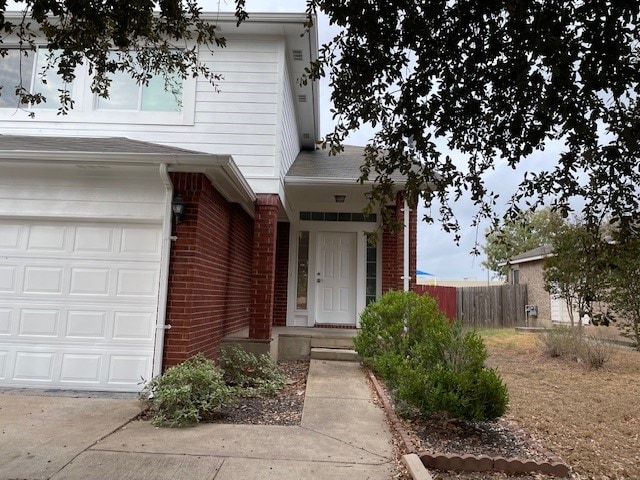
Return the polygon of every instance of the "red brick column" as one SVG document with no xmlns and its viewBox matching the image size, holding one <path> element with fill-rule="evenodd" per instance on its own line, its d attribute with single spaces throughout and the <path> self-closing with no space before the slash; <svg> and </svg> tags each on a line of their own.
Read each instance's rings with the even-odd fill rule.
<svg viewBox="0 0 640 480">
<path fill-rule="evenodd" d="M 410 205 L 409 228 L 409 273 L 411 277 L 409 290 L 412 292 L 417 284 L 417 228 L 417 205 Z"/>
<path fill-rule="evenodd" d="M 259 195 L 255 203 L 253 258 L 252 265 L 253 269 L 251 294 L 252 306 L 250 319 L 249 338 L 254 339 L 270 339 L 272 332 L 274 297 L 276 254 L 277 225 L 279 205 L 279 197 L 275 195 Z"/>
<path fill-rule="evenodd" d="M 403 274 L 404 276 L 404 230 L 400 229 L 397 233 L 393 233 L 388 226 L 384 226 L 382 237 L 382 292 L 384 293 L 390 290 L 398 290 L 402 291 L 404 287 Z M 409 219 L 409 262 L 410 290 L 412 290 L 415 284 L 417 235 L 417 208 L 411 208 Z M 404 197 L 403 192 L 399 192 L 396 197 L 396 203 L 387 207 L 391 213 L 398 225 L 403 225 L 404 221 Z"/>
<path fill-rule="evenodd" d="M 273 326 L 286 326 L 287 302 L 288 278 L 289 248 L 289 244 L 290 224 L 286 222 L 279 222 L 277 228 L 276 262 L 274 299 L 273 322 Z"/>
</svg>

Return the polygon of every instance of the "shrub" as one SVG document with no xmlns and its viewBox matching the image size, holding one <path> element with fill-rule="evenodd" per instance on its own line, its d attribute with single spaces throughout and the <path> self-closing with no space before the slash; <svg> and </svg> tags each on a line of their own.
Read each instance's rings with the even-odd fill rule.
<svg viewBox="0 0 640 480">
<path fill-rule="evenodd" d="M 442 324 L 447 322 L 446 317 L 438 308 L 436 301 L 427 295 L 419 296 L 413 292 L 390 291 L 376 301 L 369 304 L 362 313 L 360 319 L 360 330 L 354 339 L 354 346 L 366 365 L 376 369 L 374 364 L 384 356 L 383 364 L 387 363 L 387 369 L 392 370 L 391 365 L 407 355 L 413 343 L 425 336 L 424 330 L 429 328 L 430 324 Z"/>
<path fill-rule="evenodd" d="M 278 370 L 277 366 L 267 354 L 257 356 L 244 350 L 237 346 L 230 348 L 225 348 L 220 356 L 219 360 L 224 372 L 223 376 L 228 385 L 234 387 L 240 396 L 275 396 L 283 387 L 287 378 Z"/>
<path fill-rule="evenodd" d="M 559 326 L 545 331 L 539 335 L 538 340 L 544 354 L 551 357 L 569 357 L 575 359 L 579 358 L 580 334 L 575 330 L 565 326 Z"/>
<path fill-rule="evenodd" d="M 563 326 L 561 327 L 556 327 L 541 334 L 539 338 L 539 342 L 544 353 L 549 356 L 554 357 L 563 357 L 582 363 L 588 368 L 597 369 L 601 368 L 611 359 L 613 352 L 613 346 L 603 337 L 594 335 L 585 337 L 581 335 L 580 331 L 567 327 Z"/>
<path fill-rule="evenodd" d="M 485 368 L 484 363 L 487 357 L 487 352 L 481 337 L 474 332 L 465 332 L 459 323 L 449 323 L 433 299 L 427 296 L 420 297 L 412 292 L 390 292 L 366 307 L 361 317 L 361 329 L 355 339 L 355 347 L 365 362 L 389 384 L 398 400 L 418 409 L 424 414 L 445 412 L 454 418 L 477 421 L 494 419 L 505 413 L 508 401 L 507 389 L 496 371 Z"/>
<path fill-rule="evenodd" d="M 192 425 L 212 417 L 233 400 L 233 390 L 225 384 L 222 372 L 213 361 L 206 358 L 200 353 L 180 364 L 169 368 L 161 375 L 156 377 L 146 384 L 141 394 L 144 401 L 150 409 L 153 424 L 160 426 L 178 427 Z"/>
<path fill-rule="evenodd" d="M 613 346 L 604 337 L 593 335 L 591 336 L 584 337 L 580 343 L 579 356 L 584 363 L 586 367 L 593 369 L 598 369 L 603 368 L 606 363 L 610 360 L 613 354 Z"/>
</svg>

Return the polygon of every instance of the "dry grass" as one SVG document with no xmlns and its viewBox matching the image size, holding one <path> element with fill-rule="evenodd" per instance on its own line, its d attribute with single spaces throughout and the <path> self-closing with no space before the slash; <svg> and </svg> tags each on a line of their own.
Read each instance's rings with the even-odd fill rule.
<svg viewBox="0 0 640 480">
<path fill-rule="evenodd" d="M 537 437 L 543 445 L 571 465 L 577 479 L 640 479 L 640 353 L 628 349 L 616 348 L 611 360 L 601 370 L 590 370 L 575 362 L 544 357 L 538 345 L 535 334 L 520 333 L 510 330 L 481 331 L 490 354 L 489 365 L 498 369 L 509 388 L 510 406 L 508 417 L 516 421 L 521 428 Z"/>
</svg>

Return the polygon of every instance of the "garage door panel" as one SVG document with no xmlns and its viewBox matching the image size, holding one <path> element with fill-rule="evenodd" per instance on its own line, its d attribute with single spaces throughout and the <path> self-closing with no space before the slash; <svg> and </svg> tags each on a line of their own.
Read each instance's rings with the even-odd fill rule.
<svg viewBox="0 0 640 480">
<path fill-rule="evenodd" d="M 64 336 L 68 339 L 86 339 L 107 338 L 107 311 L 101 311 L 73 310 L 69 309 L 67 316 L 66 330 Z"/>
<path fill-rule="evenodd" d="M 133 269 L 127 268 L 118 270 L 118 278 L 116 296 L 126 296 L 149 297 L 153 298 L 157 295 L 158 277 L 158 269 Z"/>
<path fill-rule="evenodd" d="M 0 350 L 0 380 L 2 380 L 6 379 L 7 375 L 8 365 L 8 351 L 4 350 Z"/>
<path fill-rule="evenodd" d="M 108 384 L 117 385 L 127 385 L 134 386 L 140 383 L 142 379 L 149 379 L 149 373 L 151 365 L 151 357 L 143 355 L 133 355 L 127 354 L 119 355 L 115 354 L 110 357 Z"/>
<path fill-rule="evenodd" d="M 57 309 L 39 309 L 25 308 L 21 310 L 18 337 L 57 337 L 59 332 L 59 327 L 60 311 Z"/>
<path fill-rule="evenodd" d="M 16 292 L 17 277 L 18 269 L 17 265 L 0 265 L 0 292 L 12 293 Z"/>
<path fill-rule="evenodd" d="M 12 322 L 13 313 L 13 309 L 9 308 L 4 308 L 0 307 L 0 336 L 6 336 L 11 334 Z"/>
<path fill-rule="evenodd" d="M 24 267 L 24 282 L 22 291 L 25 293 L 38 294 L 63 294 L 63 279 L 64 267 L 28 266 Z"/>
<path fill-rule="evenodd" d="M 28 234 L 27 247 L 27 252 L 62 252 L 66 251 L 68 227 L 63 225 L 32 225 L 29 230 Z"/>
<path fill-rule="evenodd" d="M 20 246 L 20 241 L 23 229 L 22 225 L 16 224 L 5 224 L 0 226 L 0 249 L 5 250 L 17 250 Z"/>
<path fill-rule="evenodd" d="M 54 361 L 56 356 L 54 351 L 44 352 L 20 351 L 16 351 L 15 356 L 15 365 L 14 369 L 13 380 L 45 382 L 51 382 L 53 379 Z"/>
<path fill-rule="evenodd" d="M 0 386 L 41 386 L 80 389 L 134 391 L 141 390 L 140 377 L 151 378 L 160 270 L 161 228 L 157 225 L 76 223 L 26 221 L 22 224 L 0 220 L 0 339 Z"/>
<path fill-rule="evenodd" d="M 104 296 L 109 295 L 110 291 L 110 287 L 111 269 L 107 268 L 71 268 L 70 295 L 99 295 Z"/>
<path fill-rule="evenodd" d="M 120 249 L 120 254 L 136 254 L 134 255 L 144 254 L 159 255 L 161 248 L 161 237 L 160 233 L 157 229 L 129 227 L 122 230 Z"/>
<path fill-rule="evenodd" d="M 132 340 L 149 339 L 153 338 L 155 320 L 155 312 L 131 312 L 122 311 L 114 313 L 113 334 L 113 338 L 124 341 Z"/>
<path fill-rule="evenodd" d="M 63 353 L 61 366 L 60 381 L 64 382 L 90 384 L 100 384 L 103 359 L 103 355 L 97 354 L 81 354 Z"/>
<path fill-rule="evenodd" d="M 113 253 L 115 247 L 114 243 L 115 231 L 114 227 L 102 226 L 77 226 L 75 229 L 75 235 L 73 248 L 73 252 L 79 254 L 96 253 L 98 254 Z"/>
</svg>

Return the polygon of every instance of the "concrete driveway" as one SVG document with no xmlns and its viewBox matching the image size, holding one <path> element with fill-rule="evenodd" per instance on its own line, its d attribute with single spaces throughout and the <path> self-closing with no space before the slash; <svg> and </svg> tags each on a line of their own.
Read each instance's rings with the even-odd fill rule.
<svg viewBox="0 0 640 480">
<path fill-rule="evenodd" d="M 147 421 L 127 422 L 139 413 L 140 405 L 136 399 L 73 398 L 0 394 L 0 480 L 28 479 L 75 480 L 179 480 L 382 480 L 392 478 L 394 469 L 392 439 L 384 412 L 374 402 L 362 368 L 358 363 L 311 360 L 301 424 L 296 426 L 206 424 L 191 428 L 157 428 Z"/>
<path fill-rule="evenodd" d="M 17 393 L 5 394 L 0 391 L 0 462 L 0 479 L 46 479 L 52 477 L 79 455 L 101 439 L 118 429 L 140 412 L 140 404 L 136 399 L 86 398 L 73 398 L 57 396 L 27 396 Z"/>
</svg>

